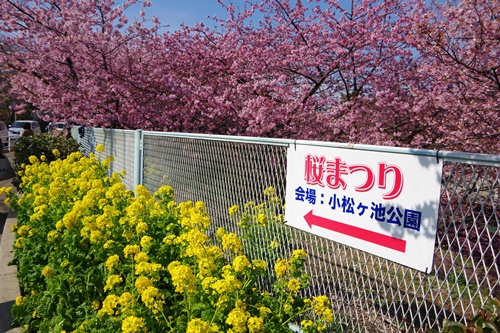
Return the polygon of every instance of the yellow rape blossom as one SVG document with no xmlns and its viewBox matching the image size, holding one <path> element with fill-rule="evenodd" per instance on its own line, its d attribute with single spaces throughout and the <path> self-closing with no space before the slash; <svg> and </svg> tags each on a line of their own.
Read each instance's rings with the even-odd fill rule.
<svg viewBox="0 0 500 333">
<path fill-rule="evenodd" d="M 274 187 L 269 187 L 264 190 L 264 195 L 269 196 L 271 196 L 275 194 L 275 190 Z"/>
<path fill-rule="evenodd" d="M 163 185 L 165 186 L 161 186 L 154 194 L 154 198 L 155 197 L 166 199 L 173 199 L 174 195 L 174 191 L 172 187 L 168 185 Z"/>
<path fill-rule="evenodd" d="M 208 256 L 214 259 L 219 258 L 220 258 L 223 256 L 223 252 L 222 251 L 219 247 L 215 246 L 209 246 L 205 248 L 205 249 L 207 256 Z"/>
<path fill-rule="evenodd" d="M 291 257 L 291 263 L 301 263 L 307 258 L 307 254 L 304 250 L 298 249 L 296 250 L 294 250 Z"/>
<path fill-rule="evenodd" d="M 325 296 L 318 296 L 313 298 L 313 305 L 314 313 L 318 316 L 319 316 L 321 320 L 331 323 L 333 320 L 333 312 L 332 312 L 329 299 Z"/>
<path fill-rule="evenodd" d="M 123 320 L 122 325 L 122 332 L 125 333 L 133 333 L 146 332 L 145 323 L 143 318 L 141 318 L 133 316 L 128 316 Z"/>
<path fill-rule="evenodd" d="M 140 262 L 135 265 L 135 274 L 138 275 L 150 274 L 156 272 L 157 272 L 163 269 L 163 265 L 156 263 Z"/>
<path fill-rule="evenodd" d="M 151 195 L 148 190 L 147 190 L 145 186 L 141 185 L 137 185 L 135 189 L 138 197 L 142 196 L 142 197 L 146 198 L 150 198 L 151 196 Z"/>
<path fill-rule="evenodd" d="M 31 227 L 27 225 L 24 225 L 20 226 L 17 230 L 17 234 L 21 236 L 23 236 L 28 235 L 31 228 L 29 228 Z"/>
<path fill-rule="evenodd" d="M 257 259 L 252 261 L 252 264 L 255 268 L 263 270 L 263 271 L 267 270 L 267 262 L 263 260 Z"/>
<path fill-rule="evenodd" d="M 149 256 L 144 252 L 140 252 L 136 254 L 135 254 L 134 258 L 135 262 L 139 263 L 142 262 L 147 262 L 149 260 Z"/>
<path fill-rule="evenodd" d="M 216 235 L 218 238 L 222 238 L 222 236 L 226 234 L 226 232 L 224 228 L 223 227 L 219 227 L 216 231 Z"/>
<path fill-rule="evenodd" d="M 166 244 L 169 245 L 173 245 L 174 243 L 174 241 L 177 236 L 172 234 L 172 235 L 165 236 L 162 241 Z"/>
<path fill-rule="evenodd" d="M 217 269 L 217 267 L 214 261 L 214 258 L 210 257 L 206 257 L 202 258 L 199 258 L 197 261 L 199 271 L 198 275 L 200 278 L 208 275 L 212 275 L 210 274 Z"/>
<path fill-rule="evenodd" d="M 203 289 L 206 293 L 210 293 L 213 288 L 214 283 L 216 283 L 218 279 L 215 277 L 206 277 L 202 280 L 202 284 L 201 284 Z"/>
<path fill-rule="evenodd" d="M 172 281 L 176 289 L 175 290 L 182 293 L 186 292 L 193 291 L 195 287 L 195 283 L 196 279 L 190 267 L 182 264 L 178 261 L 174 261 L 169 264 L 167 268 L 170 273 L 172 277 Z"/>
<path fill-rule="evenodd" d="M 260 317 L 264 318 L 269 314 L 273 312 L 268 308 L 264 306 L 263 306 L 259 308 Z"/>
<path fill-rule="evenodd" d="M 250 317 L 247 321 L 248 329 L 250 333 L 256 333 L 263 332 L 264 322 L 262 318 L 258 317 Z"/>
<path fill-rule="evenodd" d="M 195 318 L 190 321 L 187 328 L 186 333 L 208 333 L 210 329 L 210 325 L 209 323 L 198 318 Z"/>
<path fill-rule="evenodd" d="M 278 259 L 275 264 L 275 271 L 278 277 L 284 276 L 287 273 L 289 265 L 288 266 L 288 261 L 285 259 Z"/>
<path fill-rule="evenodd" d="M 140 252 L 140 249 L 139 245 L 128 245 L 124 248 L 123 252 L 126 259 L 127 258 L 136 254 Z"/>
<path fill-rule="evenodd" d="M 50 278 L 52 276 L 56 273 L 53 268 L 49 266 L 45 266 L 42 271 L 42 275 L 46 278 Z"/>
<path fill-rule="evenodd" d="M 115 241 L 113 240 L 108 240 L 103 246 L 104 249 L 109 249 L 114 242 L 115 244 Z"/>
<path fill-rule="evenodd" d="M 18 249 L 22 248 L 23 244 L 25 240 L 25 238 L 23 237 L 19 237 L 17 238 L 16 239 L 16 240 L 14 244 L 14 247 Z"/>
<path fill-rule="evenodd" d="M 107 296 L 105 300 L 103 302 L 102 307 L 98 312 L 98 316 L 101 318 L 106 314 L 111 316 L 115 314 L 115 309 L 117 306 L 119 301 L 119 297 L 113 294 Z"/>
<path fill-rule="evenodd" d="M 29 162 L 32 164 L 35 164 L 39 162 L 37 157 L 33 155 L 32 154 L 29 158 Z"/>
<path fill-rule="evenodd" d="M 93 230 L 90 232 L 90 236 L 89 238 L 92 243 L 100 243 L 103 239 L 104 238 L 102 234 L 99 230 Z"/>
<path fill-rule="evenodd" d="M 104 291 L 111 290 L 114 286 L 115 285 L 122 282 L 124 280 L 118 275 L 111 275 L 107 278 L 106 283 L 106 284 L 104 288 Z"/>
<path fill-rule="evenodd" d="M 119 266 L 118 265 L 120 260 L 118 255 L 115 254 L 115 255 L 110 256 L 106 261 L 105 265 L 109 272 L 110 271 L 111 271 L 113 267 Z"/>
<path fill-rule="evenodd" d="M 147 249 L 148 248 L 152 245 L 153 241 L 153 238 L 149 236 L 143 236 L 140 241 L 140 244 L 143 249 Z"/>
<path fill-rule="evenodd" d="M 145 289 L 141 294 L 141 299 L 146 306 L 147 307 L 152 310 L 153 314 L 155 314 L 163 310 L 163 303 L 164 303 L 163 299 L 164 297 L 159 291 L 156 287 L 150 286 Z"/>
<path fill-rule="evenodd" d="M 22 296 L 17 296 L 15 300 L 16 307 L 17 306 L 19 307 L 22 306 L 24 303 L 25 298 Z"/>
<path fill-rule="evenodd" d="M 241 251 L 242 245 L 240 240 L 236 234 L 232 233 L 228 233 L 222 236 L 222 244 L 223 250 L 227 250 L 230 251 L 234 254 L 239 254 Z"/>
<path fill-rule="evenodd" d="M 312 327 L 313 323 L 311 320 L 303 320 L 302 319 L 301 324 L 302 329 L 306 330 Z"/>
<path fill-rule="evenodd" d="M 124 292 L 119 298 L 119 304 L 124 308 L 128 308 L 134 301 L 134 296 L 129 292 Z"/>
<path fill-rule="evenodd" d="M 138 234 L 142 234 L 146 232 L 149 228 L 147 223 L 143 222 L 139 222 L 136 226 L 136 230 Z"/>
<path fill-rule="evenodd" d="M 300 289 L 300 282 L 296 279 L 290 279 L 287 284 L 287 286 L 290 291 L 295 293 L 299 291 Z"/>
<path fill-rule="evenodd" d="M 228 210 L 229 215 L 232 216 L 239 210 L 239 207 L 236 205 L 232 205 L 234 206 L 231 206 Z"/>
<path fill-rule="evenodd" d="M 227 324 L 232 325 L 232 328 L 235 333 L 239 333 L 246 332 L 246 326 L 248 317 L 248 313 L 242 309 L 240 308 L 236 308 L 232 310 L 231 310 L 227 317 L 226 322 Z"/>
<path fill-rule="evenodd" d="M 100 307 L 100 302 L 98 300 L 94 300 L 93 302 L 92 300 L 92 304 L 91 306 L 93 310 L 98 310 Z"/>
<path fill-rule="evenodd" d="M 99 144 L 95 147 L 95 151 L 100 153 L 104 152 L 105 148 L 104 145 L 100 144 Z"/>
<path fill-rule="evenodd" d="M 267 222 L 267 216 L 264 214 L 260 213 L 257 215 L 256 222 L 259 226 L 265 226 Z"/>
<path fill-rule="evenodd" d="M 235 271 L 239 273 L 244 271 L 248 268 L 251 268 L 251 266 L 250 262 L 246 256 L 244 255 L 239 255 L 241 256 L 237 256 L 233 261 L 233 267 Z"/>
<path fill-rule="evenodd" d="M 140 276 L 136 279 L 135 284 L 135 286 L 139 293 L 141 293 L 149 287 L 152 286 L 152 282 L 148 277 L 144 276 Z"/>
</svg>

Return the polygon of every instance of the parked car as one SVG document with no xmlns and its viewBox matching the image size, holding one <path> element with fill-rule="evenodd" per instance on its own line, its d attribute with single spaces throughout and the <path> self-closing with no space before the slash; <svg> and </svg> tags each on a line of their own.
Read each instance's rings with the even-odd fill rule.
<svg viewBox="0 0 500 333">
<path fill-rule="evenodd" d="M 40 128 L 40 124 L 36 121 L 30 120 L 20 120 L 16 121 L 11 125 L 9 129 L 11 141 L 12 140 L 18 139 L 20 135 L 25 125 L 25 124 L 29 124 L 32 131 L 33 131 L 34 135 L 39 135 L 41 132 Z"/>
<path fill-rule="evenodd" d="M 62 131 L 66 129 L 69 130 L 70 128 L 66 122 L 56 122 L 54 129 L 56 131 Z"/>
<path fill-rule="evenodd" d="M 7 126 L 4 122 L 0 122 L 0 147 L 2 147 L 8 145 L 9 134 L 9 130 Z M 1 149 L 0 151 L 1 153 Z"/>
</svg>

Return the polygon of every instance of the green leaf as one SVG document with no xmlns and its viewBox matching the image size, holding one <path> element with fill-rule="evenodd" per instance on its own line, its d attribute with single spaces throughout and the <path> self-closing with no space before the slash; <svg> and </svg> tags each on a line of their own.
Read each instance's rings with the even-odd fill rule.
<svg viewBox="0 0 500 333">
<path fill-rule="evenodd" d="M 483 316 L 482 314 L 478 314 L 471 320 L 470 325 L 471 325 L 475 327 L 482 327 L 483 320 Z"/>
<path fill-rule="evenodd" d="M 499 333 L 499 327 L 492 322 L 488 320 L 485 320 L 483 323 L 483 327 L 485 330 L 483 331 L 490 332 Z"/>
<path fill-rule="evenodd" d="M 444 328 L 443 332 L 446 333 L 453 333 L 451 332 L 460 333 L 464 333 L 467 331 L 467 327 L 463 324 L 454 321 L 450 321 L 446 320 L 443 323 L 443 328 Z"/>
</svg>

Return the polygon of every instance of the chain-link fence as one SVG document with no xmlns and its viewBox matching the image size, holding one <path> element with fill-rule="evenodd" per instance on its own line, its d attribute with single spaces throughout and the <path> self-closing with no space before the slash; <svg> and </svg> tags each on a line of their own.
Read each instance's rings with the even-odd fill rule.
<svg viewBox="0 0 500 333">
<path fill-rule="evenodd" d="M 276 222 L 258 230 L 257 236 L 246 241 L 250 256 L 259 256 L 271 261 L 278 257 L 289 256 L 294 249 L 302 248 L 309 254 L 308 269 L 312 281 L 306 296 L 323 294 L 330 297 L 336 319 L 343 331 L 396 332 L 421 330 L 438 325 L 444 319 L 466 322 L 484 306 L 489 297 L 500 297 L 499 271 L 500 257 L 500 208 L 500 156 L 424 151 L 416 151 L 417 154 L 435 155 L 444 161 L 438 223 L 433 270 L 427 274 L 306 232 Z M 141 131 L 141 155 L 140 172 L 142 184 L 152 192 L 165 184 L 172 185 L 176 194 L 176 201 L 204 201 L 211 216 L 214 230 L 219 227 L 240 233 L 238 220 L 228 214 L 228 208 L 234 205 L 249 208 L 266 202 L 277 218 L 283 213 L 282 203 L 269 203 L 269 196 L 263 192 L 270 187 L 274 188 L 277 196 L 284 199 L 286 180 L 286 151 L 294 141 L 223 136 L 195 135 Z M 393 148 L 339 145 L 344 148 L 387 152 Z M 87 135 L 84 139 L 94 144 L 103 143 L 100 135 Z M 115 147 L 122 147 L 132 151 L 133 147 L 122 142 L 107 143 Z M 271 243 L 282 244 L 277 253 L 270 251 Z M 398 150 L 398 152 L 412 154 L 412 150 Z M 118 135 L 114 135 L 115 140 L 126 140 Z M 120 167 L 130 169 L 131 163 Z M 326 147 L 336 144 L 320 143 Z M 126 171 L 137 174 L 137 170 Z M 138 135 L 132 132 L 127 135 Z"/>
</svg>

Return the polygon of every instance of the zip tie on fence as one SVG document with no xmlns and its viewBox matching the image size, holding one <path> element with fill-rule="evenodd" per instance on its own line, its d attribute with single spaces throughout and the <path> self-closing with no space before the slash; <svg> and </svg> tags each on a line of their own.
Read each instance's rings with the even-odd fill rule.
<svg viewBox="0 0 500 333">
<path fill-rule="evenodd" d="M 436 163 L 439 164 L 439 150 L 437 150 L 436 153 Z"/>
<path fill-rule="evenodd" d="M 295 139 L 294 142 L 294 149 L 296 152 L 296 143 L 297 139 Z"/>
</svg>

